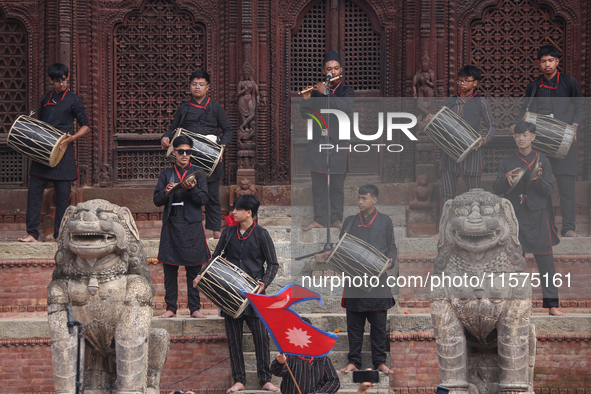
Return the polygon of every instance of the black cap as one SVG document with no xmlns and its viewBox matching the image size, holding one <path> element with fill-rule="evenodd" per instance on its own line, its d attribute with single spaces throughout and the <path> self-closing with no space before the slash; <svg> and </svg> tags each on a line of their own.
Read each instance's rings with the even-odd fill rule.
<svg viewBox="0 0 591 394">
<path fill-rule="evenodd" d="M 324 57 L 323 64 L 324 65 L 328 62 L 333 61 L 337 61 L 342 67 L 342 63 L 340 58 L 336 51 L 332 50 L 328 52 L 327 52 Z"/>
</svg>

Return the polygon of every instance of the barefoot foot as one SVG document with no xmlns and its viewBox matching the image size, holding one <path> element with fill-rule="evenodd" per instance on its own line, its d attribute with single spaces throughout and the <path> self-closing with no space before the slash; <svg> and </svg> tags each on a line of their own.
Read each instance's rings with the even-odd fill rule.
<svg viewBox="0 0 591 394">
<path fill-rule="evenodd" d="M 549 315 L 560 316 L 565 316 L 565 313 L 561 311 L 556 307 L 553 307 L 549 308 Z"/>
<path fill-rule="evenodd" d="M 355 364 L 350 363 L 345 367 L 340 370 L 340 371 L 344 373 L 349 373 L 351 371 L 355 371 L 359 369 L 354 365 Z"/>
<path fill-rule="evenodd" d="M 385 365 L 386 364 L 382 364 L 378 366 L 377 370 L 386 374 L 392 374 L 393 372 L 393 370 L 392 370 Z"/>
<path fill-rule="evenodd" d="M 176 317 L 176 314 L 173 312 L 169 310 L 166 311 L 166 312 L 159 316 L 159 318 L 169 318 Z"/>
<path fill-rule="evenodd" d="M 226 394 L 232 393 L 233 392 L 245 390 L 245 387 L 243 383 L 237 382 L 230 388 L 226 391 Z"/>
<path fill-rule="evenodd" d="M 23 242 L 39 242 L 30 234 L 23 238 L 18 238 L 18 241 Z"/>
<path fill-rule="evenodd" d="M 271 382 L 267 382 L 266 384 L 262 386 L 262 389 L 268 391 L 275 392 L 279 392 L 280 390 L 279 388 L 274 385 Z"/>
<path fill-rule="evenodd" d="M 205 318 L 207 317 L 198 310 L 196 311 L 194 311 L 191 315 L 191 317 L 196 318 Z"/>
</svg>

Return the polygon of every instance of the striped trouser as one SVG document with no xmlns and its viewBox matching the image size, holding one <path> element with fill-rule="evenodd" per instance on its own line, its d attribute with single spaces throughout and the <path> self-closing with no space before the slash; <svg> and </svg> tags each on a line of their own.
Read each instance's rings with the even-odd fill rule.
<svg viewBox="0 0 591 394">
<path fill-rule="evenodd" d="M 461 174 L 453 172 L 447 171 L 441 171 L 442 179 L 442 186 L 440 200 L 440 217 L 441 217 L 444 205 L 446 201 L 455 197 L 456 191 L 457 181 Z M 480 188 L 480 175 L 476 176 L 471 176 L 463 175 L 468 190 L 475 188 Z"/>
<path fill-rule="evenodd" d="M 256 317 L 244 316 L 234 319 L 225 314 L 225 327 L 230 356 L 232 375 L 234 382 L 246 383 L 246 375 L 243 352 L 243 346 L 242 342 L 243 336 L 243 323 L 245 320 L 253 335 L 257 365 L 257 374 L 261 387 L 266 383 L 271 381 L 269 339 L 267 331 L 264 325 L 260 319 Z"/>
</svg>

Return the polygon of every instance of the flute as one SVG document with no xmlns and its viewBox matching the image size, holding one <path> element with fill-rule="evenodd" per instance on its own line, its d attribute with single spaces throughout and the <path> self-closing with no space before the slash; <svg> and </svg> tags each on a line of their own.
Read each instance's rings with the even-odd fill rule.
<svg viewBox="0 0 591 394">
<path fill-rule="evenodd" d="M 314 88 L 315 87 L 310 87 L 298 92 L 298 95 L 303 95 L 301 94 L 307 93 L 313 90 Z M 343 77 L 341 74 L 330 79 L 330 82 L 333 82 Z"/>
</svg>

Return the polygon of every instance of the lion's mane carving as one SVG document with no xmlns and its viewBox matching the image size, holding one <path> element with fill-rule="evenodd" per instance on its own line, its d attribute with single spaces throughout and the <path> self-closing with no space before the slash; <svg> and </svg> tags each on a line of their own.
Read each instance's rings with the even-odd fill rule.
<svg viewBox="0 0 591 394">
<path fill-rule="evenodd" d="M 120 207 L 105 200 L 96 199 L 72 206 L 66 210 L 61 227 L 53 279 L 48 288 L 48 310 L 54 372 L 55 389 L 57 393 L 74 393 L 76 372 L 76 336 L 68 334 L 66 306 L 72 306 L 75 318 L 83 324 L 83 332 L 86 344 L 82 352 L 84 361 L 84 379 L 83 390 L 94 394 L 115 392 L 136 393 L 158 393 L 160 373 L 168 355 L 169 335 L 165 329 L 151 329 L 152 307 L 154 288 L 151 283 L 145 251 L 131 213 L 128 208 Z"/>
<path fill-rule="evenodd" d="M 445 203 L 440 224 L 440 237 L 433 275 L 479 279 L 471 281 L 464 280 L 460 287 L 446 282 L 432 290 L 430 303 L 433 326 L 437 344 L 441 383 L 451 389 L 451 394 L 504 393 L 510 394 L 533 390 L 533 369 L 536 343 L 534 326 L 530 324 L 531 306 L 531 284 L 520 275 L 519 287 L 509 286 L 509 274 L 524 272 L 526 264 L 518 238 L 518 224 L 511 202 L 477 188 Z"/>
</svg>

